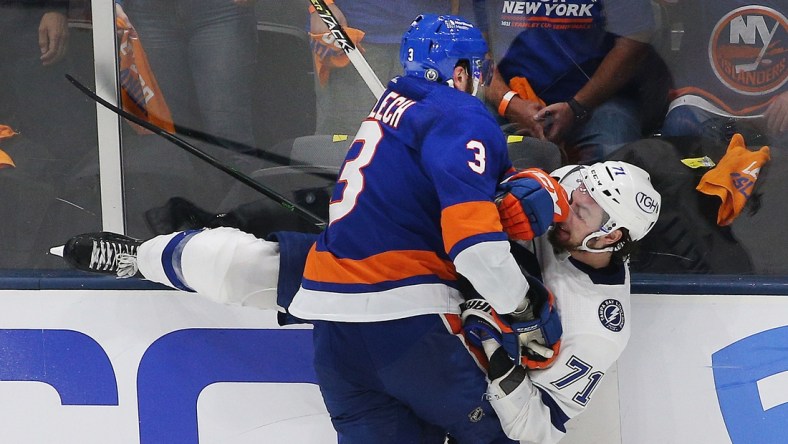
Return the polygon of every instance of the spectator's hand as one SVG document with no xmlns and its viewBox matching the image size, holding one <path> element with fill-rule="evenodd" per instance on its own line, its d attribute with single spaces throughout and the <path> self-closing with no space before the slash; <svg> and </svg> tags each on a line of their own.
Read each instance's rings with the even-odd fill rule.
<svg viewBox="0 0 788 444">
<path fill-rule="evenodd" d="M 328 82 L 331 71 L 336 68 L 345 68 L 350 62 L 350 61 L 344 50 L 340 45 L 333 33 L 327 32 L 323 34 L 310 34 L 310 46 L 313 52 L 313 57 L 317 76 L 321 85 L 326 86 Z M 355 28 L 345 27 L 344 29 L 350 39 L 359 51 L 363 53 L 365 49 L 359 44 L 364 36 L 364 32 Z"/>
<path fill-rule="evenodd" d="M 50 65 L 59 62 L 65 56 L 66 52 L 68 37 L 68 23 L 66 15 L 59 12 L 46 12 L 42 17 L 39 25 L 38 34 L 38 40 L 41 53 L 40 60 L 44 66 Z"/>
<path fill-rule="evenodd" d="M 776 98 L 768 107 L 764 114 L 766 120 L 768 132 L 779 135 L 788 131 L 788 92 L 785 92 L 776 97 Z"/>
<path fill-rule="evenodd" d="M 528 100 L 524 100 L 517 96 L 511 100 L 506 110 L 506 118 L 511 122 L 516 124 L 518 128 L 518 134 L 526 135 L 544 140 L 545 139 L 543 123 L 535 120 L 535 116 L 543 107 L 537 102 Z"/>
<path fill-rule="evenodd" d="M 115 12 L 116 22 L 118 19 L 125 22 L 131 29 L 133 26 L 127 15 L 123 9 L 122 6 L 115 2 Z M 123 33 L 123 29 L 117 29 L 118 38 Z"/>
<path fill-rule="evenodd" d="M 127 15 L 121 5 L 117 3 L 115 3 L 115 14 L 116 18 L 118 18 L 122 19 L 128 23 L 130 23 L 130 21 Z"/>
<path fill-rule="evenodd" d="M 316 12 L 310 14 L 310 32 L 313 34 L 323 34 L 328 32 L 328 28 Z M 330 4 L 332 5 L 328 5 L 329 10 L 333 13 L 335 17 L 338 22 L 343 28 L 347 28 L 347 21 L 342 11 L 334 4 Z"/>
<path fill-rule="evenodd" d="M 545 132 L 545 138 L 550 141 L 558 144 L 562 141 L 564 137 L 574 125 L 575 121 L 575 116 L 573 111 L 566 102 L 561 102 L 546 106 L 537 112 L 533 119 L 543 125 Z"/>
</svg>

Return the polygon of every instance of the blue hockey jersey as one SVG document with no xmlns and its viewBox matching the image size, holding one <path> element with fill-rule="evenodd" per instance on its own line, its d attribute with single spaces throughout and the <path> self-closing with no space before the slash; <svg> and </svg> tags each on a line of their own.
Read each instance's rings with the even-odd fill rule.
<svg viewBox="0 0 788 444">
<path fill-rule="evenodd" d="M 479 293 L 488 298 L 500 312 L 511 312 L 526 292 L 527 285 L 511 255 L 493 200 L 497 183 L 512 169 L 502 132 L 481 101 L 471 95 L 447 86 L 412 77 L 400 77 L 393 80 L 361 126 L 349 150 L 332 197 L 329 226 L 319 237 L 308 256 L 301 288 L 290 307 L 290 312 L 301 318 L 360 322 L 393 319 L 428 313 L 459 313 L 458 304 L 462 299 L 456 287 L 458 272 L 469 279 Z"/>
</svg>

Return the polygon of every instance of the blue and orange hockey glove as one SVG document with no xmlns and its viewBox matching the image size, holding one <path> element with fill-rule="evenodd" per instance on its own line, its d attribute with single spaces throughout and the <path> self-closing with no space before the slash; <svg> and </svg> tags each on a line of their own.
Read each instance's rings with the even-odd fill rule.
<svg viewBox="0 0 788 444">
<path fill-rule="evenodd" d="M 563 222 L 569 215 L 569 203 L 567 194 L 563 187 L 559 185 L 557 181 L 544 171 L 536 168 L 531 168 L 516 173 L 505 180 L 498 187 L 496 200 L 502 225 L 504 230 L 512 240 L 530 240 L 545 233 L 554 222 Z"/>
<path fill-rule="evenodd" d="M 475 346 L 482 348 L 489 359 L 498 348 L 503 348 L 513 362 L 529 369 L 540 369 L 549 367 L 555 360 L 560 349 L 561 337 L 563 332 L 561 322 L 555 307 L 555 300 L 551 292 L 537 279 L 526 275 L 530 286 L 527 295 L 528 305 L 522 312 L 500 315 L 490 305 L 486 300 L 479 298 L 470 299 L 461 304 L 463 329 L 469 342 Z"/>
</svg>

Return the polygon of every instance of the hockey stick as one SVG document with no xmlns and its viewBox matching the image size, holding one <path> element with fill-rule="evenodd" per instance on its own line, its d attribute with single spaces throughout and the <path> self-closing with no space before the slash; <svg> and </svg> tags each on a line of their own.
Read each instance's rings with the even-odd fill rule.
<svg viewBox="0 0 788 444">
<path fill-rule="evenodd" d="M 767 50 L 771 43 L 771 41 L 777 30 L 780 25 L 778 21 L 775 25 L 769 35 L 768 41 L 763 41 L 763 46 L 754 62 L 747 64 L 739 64 L 735 65 L 735 73 L 738 74 L 742 72 L 751 72 L 757 69 L 761 62 Z"/>
<path fill-rule="evenodd" d="M 175 135 L 132 114 L 110 103 L 82 84 L 70 75 L 66 74 L 66 79 L 93 100 L 122 117 L 158 135 L 199 158 L 214 167 L 222 171 L 269 198 L 321 229 L 326 228 L 326 221 L 308 210 L 296 204 L 272 189 L 261 184 L 242 172 L 223 164 L 217 159 Z"/>
<path fill-rule="evenodd" d="M 185 127 L 174 123 L 175 132 L 210 144 L 240 152 L 242 154 L 247 155 L 264 160 L 267 160 L 282 166 L 319 166 L 306 163 L 293 163 L 291 158 L 256 147 L 191 128 Z M 337 177 L 335 174 L 312 171 L 308 171 L 307 174 L 319 177 L 326 180 L 335 181 Z M 159 130 L 166 131 L 158 126 Z"/>
<path fill-rule="evenodd" d="M 347 33 L 337 20 L 326 4 L 324 0 L 310 0 L 311 4 L 330 32 L 344 51 L 376 99 L 380 98 L 385 89 L 379 79 L 350 38 Z"/>
</svg>

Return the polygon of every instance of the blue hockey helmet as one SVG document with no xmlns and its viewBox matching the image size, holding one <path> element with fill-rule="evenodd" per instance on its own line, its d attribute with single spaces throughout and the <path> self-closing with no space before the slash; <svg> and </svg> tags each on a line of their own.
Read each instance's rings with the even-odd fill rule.
<svg viewBox="0 0 788 444">
<path fill-rule="evenodd" d="M 422 14 L 415 19 L 408 30 L 404 33 L 400 50 L 400 60 L 403 66 L 405 75 L 419 77 L 438 82 L 448 82 L 452 80 L 454 68 L 460 60 L 466 60 L 469 64 L 469 72 L 474 82 L 474 94 L 479 83 L 488 84 L 492 77 L 492 61 L 486 58 L 488 47 L 481 32 L 473 24 L 459 16 L 427 14 Z"/>
</svg>

